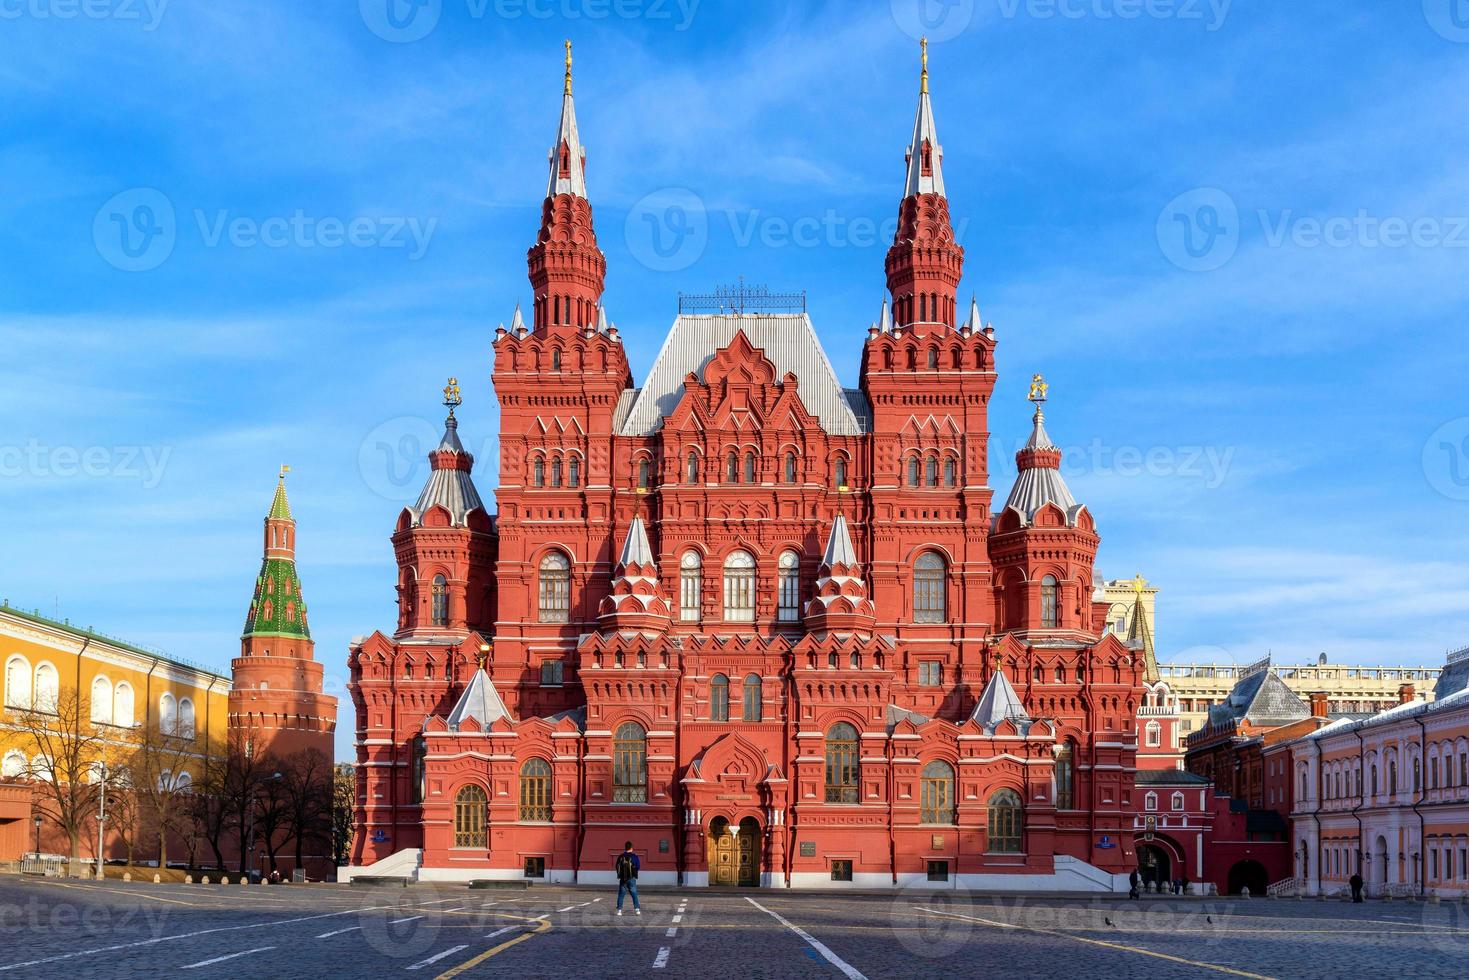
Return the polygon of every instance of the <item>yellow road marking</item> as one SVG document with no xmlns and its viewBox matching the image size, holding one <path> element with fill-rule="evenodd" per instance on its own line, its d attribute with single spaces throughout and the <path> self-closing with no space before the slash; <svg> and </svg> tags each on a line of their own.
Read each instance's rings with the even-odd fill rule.
<svg viewBox="0 0 1469 980">
<path fill-rule="evenodd" d="M 512 947 L 552 928 L 549 918 L 535 920 L 526 920 L 536 922 L 536 926 L 533 931 L 523 933 L 516 937 L 500 944 L 439 975 L 435 980 L 449 980 L 464 972 L 477 966 L 492 957 Z"/>
<path fill-rule="evenodd" d="M 1194 960 L 1146 949 L 1074 935 L 1059 931 L 1011 924 L 939 910 L 921 908 L 918 910 L 932 914 L 948 916 L 1000 928 L 1014 929 L 1066 938 L 1074 941 L 1133 953 L 1253 980 L 1276 980 L 1267 976 Z"/>
<path fill-rule="evenodd" d="M 135 892 L 78 883 L 68 883 L 52 881 L 46 883 L 59 887 L 126 895 L 155 901 L 192 907 L 205 907 L 196 903 Z"/>
</svg>

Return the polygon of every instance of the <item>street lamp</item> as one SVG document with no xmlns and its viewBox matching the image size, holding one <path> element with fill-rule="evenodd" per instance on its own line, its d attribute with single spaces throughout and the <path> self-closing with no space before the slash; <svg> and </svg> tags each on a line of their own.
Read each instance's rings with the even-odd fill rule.
<svg viewBox="0 0 1469 980">
<path fill-rule="evenodd" d="M 96 856 L 95 879 L 101 881 L 104 877 L 103 863 L 104 829 L 106 814 L 107 772 L 106 763 L 103 761 L 98 764 L 97 772 L 100 783 Z"/>
<path fill-rule="evenodd" d="M 43 818 L 39 810 L 33 817 L 35 832 L 35 852 L 38 861 L 40 859 L 41 849 L 40 837 Z"/>
</svg>

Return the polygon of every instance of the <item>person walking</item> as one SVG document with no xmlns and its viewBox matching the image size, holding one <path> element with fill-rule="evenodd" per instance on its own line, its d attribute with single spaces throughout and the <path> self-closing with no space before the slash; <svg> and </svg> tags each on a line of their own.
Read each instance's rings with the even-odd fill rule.
<svg viewBox="0 0 1469 980">
<path fill-rule="evenodd" d="M 1137 870 L 1133 869 L 1129 876 L 1129 898 L 1136 901 L 1139 897 L 1139 875 Z"/>
<path fill-rule="evenodd" d="M 1354 873 L 1349 880 L 1353 903 L 1363 903 L 1363 894 L 1364 880 L 1359 873 Z"/>
<path fill-rule="evenodd" d="M 624 896 L 630 894 L 636 915 L 642 915 L 637 889 L 637 880 L 640 867 L 639 857 L 633 850 L 632 841 L 626 841 L 624 851 L 616 858 L 615 867 L 618 883 L 616 915 L 623 915 Z"/>
</svg>

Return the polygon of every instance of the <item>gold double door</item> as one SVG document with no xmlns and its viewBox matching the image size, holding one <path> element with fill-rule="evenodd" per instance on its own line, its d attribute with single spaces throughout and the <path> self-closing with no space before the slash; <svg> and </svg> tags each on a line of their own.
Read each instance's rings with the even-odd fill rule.
<svg viewBox="0 0 1469 980">
<path fill-rule="evenodd" d="M 708 840 L 709 881 L 711 885 L 754 886 L 758 884 L 759 874 L 760 827 L 757 821 L 748 817 L 741 821 L 737 828 L 731 827 L 727 819 L 720 816 L 711 823 Z"/>
</svg>

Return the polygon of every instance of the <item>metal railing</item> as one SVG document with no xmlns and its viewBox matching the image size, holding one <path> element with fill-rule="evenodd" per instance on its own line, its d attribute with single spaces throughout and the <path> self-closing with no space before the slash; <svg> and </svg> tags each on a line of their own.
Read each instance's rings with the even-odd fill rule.
<svg viewBox="0 0 1469 980">
<path fill-rule="evenodd" d="M 1277 897 L 1286 896 L 1291 897 L 1303 894 L 1305 889 L 1305 883 L 1303 879 L 1293 876 L 1267 885 L 1266 896 Z"/>
</svg>

